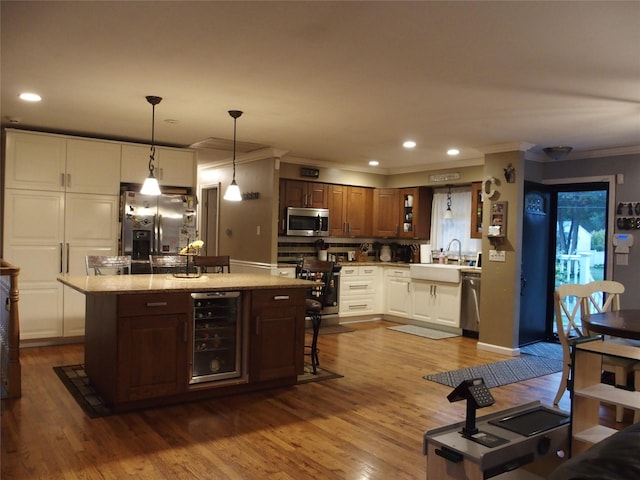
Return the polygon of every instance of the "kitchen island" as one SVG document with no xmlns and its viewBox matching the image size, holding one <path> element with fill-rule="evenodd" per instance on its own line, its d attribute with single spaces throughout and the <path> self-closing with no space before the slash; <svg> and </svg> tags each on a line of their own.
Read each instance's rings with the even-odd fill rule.
<svg viewBox="0 0 640 480">
<path fill-rule="evenodd" d="M 304 326 L 306 290 L 312 282 L 297 279 L 255 274 L 205 274 L 197 278 L 176 278 L 169 274 L 149 275 L 59 276 L 58 281 L 86 295 L 85 338 L 85 370 L 94 388 L 116 412 L 246 392 L 253 390 L 294 385 L 304 368 Z M 238 303 L 232 308 L 237 328 L 238 365 L 236 374 L 229 378 L 212 374 L 210 381 L 194 381 L 194 354 L 198 350 L 194 310 L 194 294 L 207 294 L 213 299 L 233 291 Z"/>
</svg>

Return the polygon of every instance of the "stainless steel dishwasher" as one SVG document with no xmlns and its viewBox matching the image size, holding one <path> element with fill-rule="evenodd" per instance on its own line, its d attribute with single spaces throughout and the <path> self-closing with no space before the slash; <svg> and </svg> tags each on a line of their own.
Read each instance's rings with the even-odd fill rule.
<svg viewBox="0 0 640 480">
<path fill-rule="evenodd" d="M 476 272 L 464 271 L 462 274 L 462 289 L 461 322 L 461 327 L 463 330 L 463 335 L 477 338 L 480 324 L 480 301 L 481 279 L 481 272 Z"/>
</svg>

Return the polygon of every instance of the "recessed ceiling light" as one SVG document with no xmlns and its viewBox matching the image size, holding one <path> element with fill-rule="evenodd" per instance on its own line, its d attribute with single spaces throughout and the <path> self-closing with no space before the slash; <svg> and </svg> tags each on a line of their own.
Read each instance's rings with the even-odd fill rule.
<svg viewBox="0 0 640 480">
<path fill-rule="evenodd" d="M 455 148 L 450 148 L 452 149 L 447 150 L 447 154 L 451 156 L 455 156 L 459 154 L 460 152 L 460 150 Z"/>
<path fill-rule="evenodd" d="M 34 102 L 42 101 L 41 100 L 41 96 L 35 93 L 26 92 L 19 95 L 19 98 L 25 101 Z"/>
<path fill-rule="evenodd" d="M 409 149 L 411 149 L 415 147 L 416 146 L 416 142 L 411 140 L 408 140 L 403 143 L 403 147 Z"/>
<path fill-rule="evenodd" d="M 372 166 L 378 166 L 379 164 L 380 163 L 376 160 L 371 160 L 370 162 L 369 160 L 369 165 Z"/>
</svg>

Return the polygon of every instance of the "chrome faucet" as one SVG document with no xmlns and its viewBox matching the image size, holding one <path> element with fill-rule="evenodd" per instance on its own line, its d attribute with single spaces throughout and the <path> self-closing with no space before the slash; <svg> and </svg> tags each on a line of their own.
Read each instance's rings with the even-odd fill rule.
<svg viewBox="0 0 640 480">
<path fill-rule="evenodd" d="M 455 238 L 453 238 L 449 243 L 447 247 L 446 252 L 449 252 L 452 244 L 457 241 L 458 247 L 458 264 L 462 266 L 462 258 L 461 243 L 459 239 Z"/>
</svg>

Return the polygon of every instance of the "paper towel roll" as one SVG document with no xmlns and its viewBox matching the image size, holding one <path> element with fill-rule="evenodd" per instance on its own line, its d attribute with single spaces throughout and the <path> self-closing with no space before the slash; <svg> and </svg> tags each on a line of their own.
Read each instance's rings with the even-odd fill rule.
<svg viewBox="0 0 640 480">
<path fill-rule="evenodd" d="M 420 263 L 432 263 L 432 254 L 431 245 L 429 244 L 421 244 L 420 247 Z"/>
</svg>

